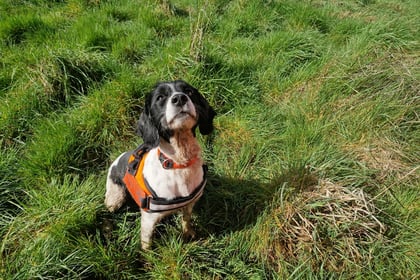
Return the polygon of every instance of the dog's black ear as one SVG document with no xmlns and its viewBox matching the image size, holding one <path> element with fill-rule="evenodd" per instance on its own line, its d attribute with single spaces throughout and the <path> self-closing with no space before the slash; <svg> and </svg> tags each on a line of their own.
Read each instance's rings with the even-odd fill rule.
<svg viewBox="0 0 420 280">
<path fill-rule="evenodd" d="M 144 111 L 140 116 L 140 117 L 137 123 L 137 134 L 139 135 L 143 138 L 144 144 L 149 145 L 153 147 L 157 146 L 159 143 L 159 136 L 157 128 L 154 125 L 151 120 L 150 115 L 146 112 Z"/>
<path fill-rule="evenodd" d="M 198 120 L 198 124 L 200 132 L 202 135 L 206 135 L 210 134 L 213 130 L 214 128 L 213 124 L 213 120 L 216 115 L 216 113 L 213 108 L 212 108 L 204 97 L 200 94 L 199 95 L 199 101 L 198 112 L 199 116 Z"/>
<path fill-rule="evenodd" d="M 151 111 L 152 95 L 153 94 L 148 94 L 146 97 L 144 109 L 140 116 L 140 117 L 137 123 L 137 134 L 141 136 L 143 138 L 144 144 L 149 145 L 153 147 L 157 146 L 159 143 L 159 133 L 157 128 L 152 119 L 150 111 Z"/>
</svg>

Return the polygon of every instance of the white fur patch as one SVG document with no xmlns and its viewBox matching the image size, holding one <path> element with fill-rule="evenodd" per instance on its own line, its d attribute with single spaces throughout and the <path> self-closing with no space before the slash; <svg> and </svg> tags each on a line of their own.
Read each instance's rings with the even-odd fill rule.
<svg viewBox="0 0 420 280">
<path fill-rule="evenodd" d="M 169 200 L 178 197 L 184 197 L 190 195 L 203 180 L 203 176 L 202 161 L 200 160 L 195 163 L 191 166 L 187 168 L 177 169 L 164 169 L 158 157 L 157 150 L 156 148 L 150 151 L 146 159 L 143 173 L 144 176 L 158 196 Z"/>
<path fill-rule="evenodd" d="M 126 199 L 126 193 L 123 187 L 113 182 L 111 175 L 112 170 L 118 163 L 120 159 L 125 153 L 123 153 L 113 162 L 108 171 L 108 174 L 106 184 L 105 205 L 110 212 L 113 212 L 119 209 L 124 203 Z"/>
<path fill-rule="evenodd" d="M 197 114 L 194 105 L 189 97 L 185 95 L 189 100 L 181 107 L 174 105 L 171 101 L 172 97 L 176 94 L 184 94 L 177 92 L 173 92 L 167 102 L 165 114 L 167 123 L 171 129 L 177 129 L 182 128 L 188 126 L 192 127 L 195 123 L 197 118 Z"/>
</svg>

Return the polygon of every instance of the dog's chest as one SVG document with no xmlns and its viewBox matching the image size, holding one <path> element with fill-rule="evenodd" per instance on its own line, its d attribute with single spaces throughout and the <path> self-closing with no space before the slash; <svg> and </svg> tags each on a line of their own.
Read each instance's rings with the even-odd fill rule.
<svg viewBox="0 0 420 280">
<path fill-rule="evenodd" d="M 203 170 L 200 161 L 186 168 L 178 169 L 164 169 L 157 156 L 153 152 L 146 158 L 143 173 L 145 178 L 158 197 L 164 198 L 169 200 L 179 197 L 184 197 L 190 195 L 203 180 Z"/>
</svg>

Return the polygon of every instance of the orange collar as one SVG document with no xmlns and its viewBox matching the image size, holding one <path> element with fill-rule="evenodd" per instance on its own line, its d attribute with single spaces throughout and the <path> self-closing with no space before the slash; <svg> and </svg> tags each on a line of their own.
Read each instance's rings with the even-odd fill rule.
<svg viewBox="0 0 420 280">
<path fill-rule="evenodd" d="M 186 163 L 184 164 L 180 164 L 175 162 L 158 149 L 158 156 L 163 168 L 166 169 L 179 169 L 186 168 L 194 164 L 198 159 L 197 157 L 193 158 Z"/>
</svg>

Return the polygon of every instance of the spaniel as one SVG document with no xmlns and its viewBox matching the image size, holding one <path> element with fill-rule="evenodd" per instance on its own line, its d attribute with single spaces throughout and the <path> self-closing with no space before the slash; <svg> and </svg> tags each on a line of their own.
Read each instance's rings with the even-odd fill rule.
<svg viewBox="0 0 420 280">
<path fill-rule="evenodd" d="M 113 212 L 119 209 L 130 200 L 134 200 L 140 209 L 141 213 L 141 243 L 143 249 L 149 249 L 151 245 L 153 232 L 157 223 L 164 217 L 179 210 L 182 212 L 182 229 L 185 237 L 195 238 L 195 233 L 191 224 L 191 216 L 194 205 L 202 194 L 206 181 L 206 168 L 201 157 L 201 149 L 196 137 L 196 127 L 204 135 L 210 134 L 213 130 L 213 120 L 216 114 L 214 110 L 196 88 L 181 80 L 169 82 L 160 82 L 155 87 L 146 97 L 144 109 L 138 122 L 138 131 L 144 142 L 135 150 L 125 152 L 118 157 L 109 168 L 106 185 L 105 204 L 109 211 Z"/>
</svg>

